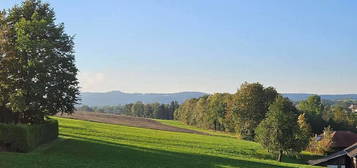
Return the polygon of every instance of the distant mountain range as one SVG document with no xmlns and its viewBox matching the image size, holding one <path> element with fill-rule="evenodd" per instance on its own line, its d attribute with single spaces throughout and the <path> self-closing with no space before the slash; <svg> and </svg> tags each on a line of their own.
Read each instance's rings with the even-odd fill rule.
<svg viewBox="0 0 357 168">
<path fill-rule="evenodd" d="M 167 104 L 174 100 L 180 102 L 178 103 L 183 103 L 186 99 L 195 98 L 202 97 L 200 96 L 206 95 L 206 93 L 198 92 L 190 92 L 168 93 L 144 93 L 146 94 L 140 93 L 126 93 L 118 91 L 111 91 L 113 92 L 97 93 L 85 92 L 81 93 L 81 104 L 85 105 L 94 106 L 116 105 L 123 104 L 133 103 L 139 101 L 143 102 L 144 103 L 154 103 L 156 102 L 163 103 Z"/>
<path fill-rule="evenodd" d="M 111 92 L 100 93 L 90 92 L 85 92 L 81 93 L 81 99 L 82 99 L 80 103 L 83 105 L 96 106 L 115 105 L 133 103 L 138 101 L 142 101 L 144 103 L 153 103 L 158 102 L 167 104 L 174 100 L 178 101 L 179 103 L 183 103 L 187 99 L 193 98 L 197 98 L 202 96 L 207 95 L 207 93 L 199 92 L 190 92 L 168 93 L 126 93 L 119 91 L 113 91 Z M 349 99 L 353 99 L 357 100 L 357 94 L 338 94 L 334 95 L 319 95 L 323 98 L 321 99 L 334 100 Z M 296 93 L 284 93 L 282 96 L 287 97 L 293 101 L 300 101 L 305 99 L 310 96 L 314 94 Z"/>
<path fill-rule="evenodd" d="M 321 94 L 323 95 L 319 95 L 322 99 L 331 100 L 335 100 L 352 99 L 357 100 L 357 94 Z M 298 93 L 284 93 L 283 96 L 288 98 L 293 101 L 301 101 L 314 94 Z"/>
</svg>

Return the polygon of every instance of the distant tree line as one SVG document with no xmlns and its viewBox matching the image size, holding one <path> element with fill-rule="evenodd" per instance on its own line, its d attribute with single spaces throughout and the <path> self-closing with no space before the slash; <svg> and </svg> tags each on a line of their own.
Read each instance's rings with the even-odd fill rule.
<svg viewBox="0 0 357 168">
<path fill-rule="evenodd" d="M 269 151 L 278 155 L 279 162 L 284 154 L 295 153 L 304 150 L 307 146 L 312 135 L 322 133 L 325 127 L 330 126 L 334 130 L 351 130 L 356 132 L 356 116 L 346 106 L 342 106 L 338 103 L 324 104 L 320 97 L 316 95 L 311 96 L 306 100 L 299 102 L 291 102 L 288 98 L 284 98 L 272 87 L 265 87 L 258 83 L 243 83 L 240 88 L 235 94 L 221 93 L 217 93 L 198 98 L 188 99 L 175 111 L 174 118 L 183 122 L 189 125 L 193 125 L 201 128 L 238 133 L 242 138 L 250 140 L 255 140 L 263 145 Z"/>
<path fill-rule="evenodd" d="M 319 134 L 323 132 L 324 128 L 330 126 L 334 130 L 349 130 L 357 133 L 356 124 L 357 126 L 357 115 L 351 111 L 348 107 L 356 101 L 351 100 L 329 101 L 321 100 L 320 96 L 314 95 L 309 97 L 305 100 L 297 103 L 297 108 L 302 112 L 306 114 L 308 122 L 310 123 L 312 130 L 313 134 Z M 331 103 L 323 103 L 325 102 L 333 102 Z"/>
<path fill-rule="evenodd" d="M 241 85 L 241 88 L 235 94 L 221 93 L 217 93 L 201 97 L 186 100 L 175 113 L 175 119 L 182 121 L 189 125 L 194 125 L 201 128 L 232 132 L 236 132 L 249 139 L 253 139 L 255 129 L 260 122 L 266 117 L 270 104 L 274 102 L 279 95 L 273 87 L 264 88 L 260 83 L 245 83 Z M 314 95 L 309 97 L 306 100 L 298 102 L 293 102 L 298 111 L 299 114 L 305 114 L 307 122 L 311 125 L 312 133 L 317 134 L 321 133 L 325 127 L 330 126 L 334 130 L 350 130 L 356 132 L 357 119 L 356 114 L 351 111 L 348 107 L 357 101 L 349 100 L 331 101 L 321 100 L 320 96 Z"/>
<path fill-rule="evenodd" d="M 190 125 L 194 125 L 202 128 L 211 129 L 222 131 L 237 132 L 243 137 L 249 139 L 254 139 L 255 129 L 259 123 L 264 119 L 270 104 L 275 100 L 278 95 L 277 91 L 271 87 L 265 88 L 259 83 L 245 83 L 241 85 L 241 89 L 235 94 L 221 93 L 216 93 L 212 95 L 205 96 L 198 98 L 190 99 L 184 102 L 175 113 L 175 119 L 182 121 Z"/>
<path fill-rule="evenodd" d="M 92 107 L 85 105 L 82 106 L 77 108 L 78 111 L 95 112 L 111 113 L 118 114 L 140 117 L 150 118 L 161 119 L 173 120 L 174 118 L 174 114 L 175 110 L 179 108 L 179 105 L 177 101 L 173 101 L 169 104 L 163 104 L 157 103 L 145 104 L 139 101 L 137 101 L 139 102 L 122 105 L 112 106 Z"/>
</svg>

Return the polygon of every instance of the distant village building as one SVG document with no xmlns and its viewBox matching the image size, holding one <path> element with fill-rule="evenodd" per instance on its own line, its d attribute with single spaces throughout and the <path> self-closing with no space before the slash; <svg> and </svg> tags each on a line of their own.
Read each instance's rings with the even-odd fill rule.
<svg viewBox="0 0 357 168">
<path fill-rule="evenodd" d="M 349 106 L 349 109 L 353 112 L 357 113 L 357 105 L 352 104 L 352 105 Z"/>
<path fill-rule="evenodd" d="M 357 143 L 356 143 L 345 149 L 327 156 L 323 158 L 315 160 L 311 160 L 307 162 L 311 165 L 320 166 L 324 166 L 330 168 L 357 168 L 357 157 L 356 159 L 357 153 Z M 348 137 L 345 138 L 348 139 Z"/>
</svg>

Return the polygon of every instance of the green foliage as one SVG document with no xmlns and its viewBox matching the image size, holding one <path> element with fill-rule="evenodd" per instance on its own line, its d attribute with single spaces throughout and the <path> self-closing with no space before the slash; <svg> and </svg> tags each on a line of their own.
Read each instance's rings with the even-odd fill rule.
<svg viewBox="0 0 357 168">
<path fill-rule="evenodd" d="M 320 154 L 324 155 L 330 153 L 332 149 L 333 140 L 332 142 L 333 134 L 334 131 L 330 128 L 332 127 L 326 127 L 323 132 L 322 137 L 320 137 L 316 136 L 311 138 L 309 144 L 307 148 L 308 151 L 316 154 Z"/>
<path fill-rule="evenodd" d="M 355 114 L 350 111 L 350 110 L 338 105 L 334 105 L 336 106 L 332 106 L 330 110 L 331 116 L 331 118 L 328 123 L 334 130 L 349 130 L 355 132 L 357 132 L 356 123 L 357 119 Z"/>
<path fill-rule="evenodd" d="M 174 119 L 174 115 L 175 111 L 179 108 L 179 103 L 177 101 L 173 101 L 168 105 L 168 109 L 169 113 L 167 113 L 167 117 L 168 116 L 167 118 L 170 120 L 173 120 Z"/>
<path fill-rule="evenodd" d="M 137 102 L 132 106 L 131 111 L 134 116 L 143 117 L 144 115 L 144 104 L 141 102 Z"/>
<path fill-rule="evenodd" d="M 304 150 L 309 143 L 310 139 L 312 135 L 312 132 L 310 124 L 307 121 L 305 114 L 300 114 L 298 117 L 298 123 L 299 129 L 297 135 L 298 140 L 295 142 L 300 144 L 297 145 L 302 148 L 300 149 L 303 150 Z"/>
<path fill-rule="evenodd" d="M 307 155 L 302 155 L 303 159 L 289 158 L 287 157 L 283 160 L 290 163 L 280 163 L 274 160 L 271 154 L 267 153 L 259 144 L 230 137 L 220 136 L 212 136 L 172 132 L 108 124 L 76 120 L 58 118 L 60 126 L 60 139 L 49 145 L 27 154 L 9 153 L 0 153 L 0 167 L 11 168 L 19 167 L 34 168 L 45 167 L 70 168 L 109 168 L 113 167 L 134 168 L 156 168 L 160 167 L 181 168 L 214 168 L 216 167 L 233 168 L 307 168 L 312 166 L 306 165 Z"/>
<path fill-rule="evenodd" d="M 265 148 L 270 152 L 274 153 L 279 154 L 278 161 L 281 161 L 282 154 L 293 154 L 301 152 L 307 145 L 309 135 L 301 135 L 307 132 L 304 131 L 308 127 L 301 116 L 300 121 L 298 121 L 298 111 L 290 100 L 282 97 L 278 97 L 274 103 L 272 103 L 266 116 L 266 117 L 259 125 L 256 129 L 256 140 Z"/>
<path fill-rule="evenodd" d="M 0 111 L 9 110 L 13 113 L 6 122 L 25 123 L 38 123 L 43 122 L 46 116 L 58 113 L 72 113 L 74 109 L 74 105 L 78 99 L 79 90 L 78 83 L 76 76 L 78 71 L 74 63 L 74 47 L 73 38 L 65 33 L 63 24 L 56 24 L 54 11 L 48 6 L 50 5 L 37 0 L 26 0 L 20 6 L 16 6 L 5 12 L 0 15 L 0 33 L 1 39 L 0 56 Z"/>
<path fill-rule="evenodd" d="M 308 99 L 304 101 L 301 101 L 297 106 L 298 109 L 302 112 L 306 114 L 307 120 L 310 125 L 311 123 L 312 131 L 313 133 L 317 134 L 321 133 L 324 128 L 327 124 L 326 121 L 323 120 L 323 115 L 325 108 L 325 106 L 323 105 L 320 97 L 316 95 L 315 95 L 308 97 Z"/>
<path fill-rule="evenodd" d="M 257 83 L 243 83 L 237 93 L 235 94 L 234 99 L 233 110 L 233 114 L 237 115 L 238 131 L 242 138 L 250 139 L 250 140 L 254 139 L 255 132 L 254 132 L 259 123 L 263 120 L 267 112 L 269 106 L 275 99 L 278 94 L 275 89 L 271 87 L 265 88 L 261 84 Z"/>
<path fill-rule="evenodd" d="M 145 103 L 144 108 L 143 114 L 145 118 L 154 118 L 153 109 L 153 105 L 151 104 L 146 104 Z"/>
<path fill-rule="evenodd" d="M 298 108 L 302 111 L 309 115 L 317 115 L 321 114 L 324 109 L 324 105 L 322 104 L 321 97 L 317 95 L 312 95 L 307 98 L 307 100 L 303 101 L 302 101 L 298 104 Z"/>
<path fill-rule="evenodd" d="M 228 100 L 227 98 L 231 95 L 225 94 L 220 94 L 216 93 L 208 97 L 207 111 L 208 114 L 206 115 L 207 119 L 207 126 L 209 129 L 218 130 L 225 130 L 226 125 L 227 126 L 225 123 L 225 117 L 228 110 Z"/>
<path fill-rule="evenodd" d="M 222 131 L 237 132 L 244 138 L 249 139 L 253 139 L 254 135 L 254 131 L 257 126 L 264 117 L 271 102 L 273 102 L 278 94 L 275 89 L 271 87 L 265 88 L 259 83 L 244 83 L 235 95 L 218 93 L 206 96 L 196 99 L 189 99 L 182 104 L 175 113 L 175 119 L 182 121 L 190 125 L 194 125 L 202 128 Z"/>
<path fill-rule="evenodd" d="M 82 107 L 77 108 L 78 111 L 93 112 L 111 113 L 128 115 L 138 117 L 152 118 L 159 119 L 163 119 L 172 120 L 174 117 L 174 113 L 179 106 L 178 102 L 177 101 L 173 101 L 169 104 L 151 103 L 153 104 L 143 104 L 143 103 L 139 101 L 139 102 L 123 105 L 112 106 L 94 107 L 90 107 L 86 105 L 80 106 Z"/>
<path fill-rule="evenodd" d="M 227 117 L 229 109 L 229 102 L 232 95 L 228 94 L 223 94 L 217 93 L 212 95 L 206 96 L 196 99 L 190 99 L 186 101 L 176 110 L 175 115 L 175 119 L 182 121 L 187 124 L 197 126 L 201 128 L 217 130 L 222 131 L 231 130 L 235 129 L 228 129 L 229 125 L 227 123 Z"/>
<path fill-rule="evenodd" d="M 349 122 L 348 121 L 347 111 L 340 106 L 333 106 L 331 110 L 333 115 L 332 117 L 332 121 L 333 120 L 337 123 Z"/>
<path fill-rule="evenodd" d="M 21 152 L 28 152 L 32 150 L 39 145 L 53 140 L 57 138 L 58 134 L 58 121 L 50 119 L 40 124 L 26 125 L 28 124 L 8 124 L 0 123 L 0 148 L 8 151 Z"/>
<path fill-rule="evenodd" d="M 354 115 L 348 107 L 352 101 L 350 100 L 343 100 L 335 102 L 329 105 L 327 104 L 323 104 L 320 97 L 316 95 L 311 96 L 306 100 L 301 102 L 297 105 L 298 109 L 306 114 L 307 122 L 311 125 L 313 133 L 318 134 L 322 133 L 326 126 L 331 126 L 335 130 L 348 130 L 352 131 L 357 132 L 356 126 L 357 120 L 356 115 Z"/>
</svg>

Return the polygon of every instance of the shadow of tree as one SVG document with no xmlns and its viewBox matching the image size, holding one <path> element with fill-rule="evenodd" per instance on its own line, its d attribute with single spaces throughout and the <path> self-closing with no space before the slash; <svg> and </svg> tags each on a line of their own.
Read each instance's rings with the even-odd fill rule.
<svg viewBox="0 0 357 168">
<path fill-rule="evenodd" d="M 147 148 L 108 142 L 94 139 L 70 135 L 68 139 L 61 141 L 61 144 L 55 145 L 40 152 L 38 157 L 35 157 L 36 161 L 32 161 L 33 167 L 47 167 L 44 165 L 51 165 L 51 167 L 69 167 L 64 165 L 70 165 L 70 167 L 86 167 L 90 168 L 99 167 L 103 168 L 110 167 L 147 168 L 193 168 L 200 167 L 205 168 L 222 167 L 254 168 L 268 168 L 295 167 L 293 166 L 279 166 L 271 164 L 247 160 L 226 158 L 214 156 L 186 153 L 181 153 Z"/>
<path fill-rule="evenodd" d="M 234 150 L 228 151 L 230 150 L 225 150 L 220 154 L 228 154 L 232 156 L 236 156 L 243 155 L 246 157 L 251 157 L 268 160 L 274 160 L 278 157 L 271 154 L 263 152 L 261 153 L 257 152 L 256 149 L 252 149 L 246 148 L 248 149 L 238 151 Z M 165 139 L 165 144 L 163 145 L 168 145 L 178 147 L 182 147 L 191 148 L 193 147 L 208 150 L 217 150 L 217 148 L 209 147 L 207 147 L 211 145 L 210 144 L 206 142 L 200 142 L 200 144 L 208 144 L 206 145 L 199 145 L 198 147 L 196 142 L 191 141 L 179 140 L 186 143 L 178 144 L 173 140 Z M 315 156 L 304 154 L 300 154 L 298 155 L 299 159 L 296 158 L 296 156 L 288 155 L 290 156 L 284 156 L 283 158 L 283 162 L 289 163 L 300 164 L 306 164 L 306 161 L 309 160 L 317 159 L 317 157 Z M 149 140 L 145 139 L 145 140 L 140 137 L 142 136 L 138 136 L 130 135 L 129 137 L 124 135 L 120 136 L 116 136 L 115 139 L 118 140 L 124 140 L 141 143 L 145 143 L 150 144 L 157 143 L 160 138 L 156 139 L 154 137 Z M 66 134 L 62 134 L 62 135 L 70 137 L 80 138 L 92 136 L 93 135 L 87 132 L 95 132 L 100 133 L 99 131 L 95 131 L 91 129 L 81 128 L 80 129 L 86 130 L 81 132 L 76 132 L 77 136 Z M 108 138 L 109 139 L 114 138 L 110 135 L 99 135 L 102 137 Z M 78 129 L 77 127 L 73 127 L 63 126 L 65 128 L 74 128 Z M 216 151 L 216 153 L 221 153 L 218 151 Z M 121 133 L 117 133 L 115 134 L 119 134 Z"/>
</svg>

